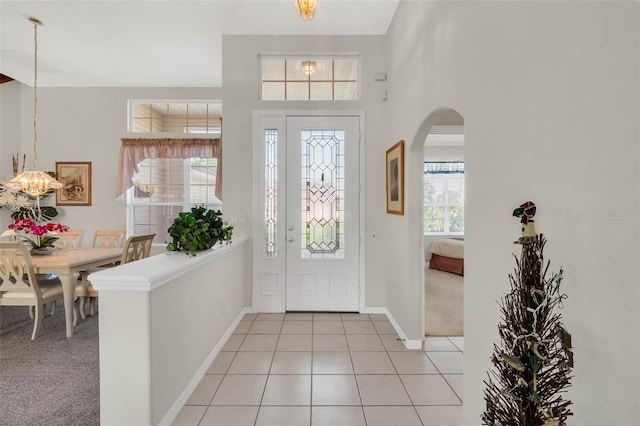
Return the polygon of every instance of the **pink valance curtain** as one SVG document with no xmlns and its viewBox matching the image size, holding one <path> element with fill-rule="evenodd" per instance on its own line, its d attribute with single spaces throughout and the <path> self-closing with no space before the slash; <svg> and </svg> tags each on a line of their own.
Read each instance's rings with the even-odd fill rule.
<svg viewBox="0 0 640 426">
<path fill-rule="evenodd" d="M 215 194 L 221 201 L 222 177 L 222 146 L 220 138 L 160 138 L 156 139 L 142 138 L 121 138 L 122 143 L 120 153 L 117 197 L 122 196 L 133 184 L 132 178 L 139 170 L 137 165 L 146 158 L 185 158 L 196 157 L 217 159 L 217 169 Z"/>
</svg>

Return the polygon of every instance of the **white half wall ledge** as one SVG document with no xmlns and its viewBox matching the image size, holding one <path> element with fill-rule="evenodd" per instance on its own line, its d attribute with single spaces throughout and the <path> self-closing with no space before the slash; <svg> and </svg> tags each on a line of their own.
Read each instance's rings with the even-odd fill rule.
<svg viewBox="0 0 640 426">
<path fill-rule="evenodd" d="M 245 247 L 248 238 L 240 238 L 232 243 L 191 257 L 182 253 L 158 255 L 91 274 L 90 279 L 99 292 L 100 412 L 100 423 L 106 425 L 155 425 L 171 423 L 247 310 L 244 304 L 247 283 Z"/>
<path fill-rule="evenodd" d="M 182 252 L 168 252 L 113 268 L 109 268 L 90 274 L 89 279 L 96 290 L 101 291 L 105 290 L 114 291 L 145 291 L 149 292 L 202 265 L 233 250 L 243 247 L 247 240 L 247 237 L 241 237 L 228 244 L 215 246 L 210 250 L 198 252 L 196 256 L 189 256 Z"/>
</svg>

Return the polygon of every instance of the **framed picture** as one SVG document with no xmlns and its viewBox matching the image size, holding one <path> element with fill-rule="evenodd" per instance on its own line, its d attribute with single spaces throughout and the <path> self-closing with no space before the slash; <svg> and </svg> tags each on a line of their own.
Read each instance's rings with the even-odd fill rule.
<svg viewBox="0 0 640 426">
<path fill-rule="evenodd" d="M 91 172 L 92 162 L 56 162 L 56 172 L 57 180 L 63 184 L 63 187 L 56 192 L 56 205 L 83 206 L 91 206 L 91 191 L 92 179 Z"/>
<path fill-rule="evenodd" d="M 387 213 L 402 215 L 404 214 L 404 141 L 402 139 L 386 151 L 386 199 Z"/>
</svg>

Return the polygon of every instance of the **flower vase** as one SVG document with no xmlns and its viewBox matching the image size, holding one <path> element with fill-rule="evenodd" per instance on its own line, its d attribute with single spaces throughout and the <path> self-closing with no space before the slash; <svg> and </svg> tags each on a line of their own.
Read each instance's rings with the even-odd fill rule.
<svg viewBox="0 0 640 426">
<path fill-rule="evenodd" d="M 31 255 L 51 255 L 53 252 L 54 248 L 52 247 L 42 247 L 38 248 L 32 248 L 30 251 Z"/>
</svg>

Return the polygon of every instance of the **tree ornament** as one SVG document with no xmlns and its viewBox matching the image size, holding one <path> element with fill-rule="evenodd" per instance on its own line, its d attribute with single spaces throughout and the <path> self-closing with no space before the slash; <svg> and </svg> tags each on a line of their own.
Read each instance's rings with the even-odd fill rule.
<svg viewBox="0 0 640 426">
<path fill-rule="evenodd" d="M 494 344 L 494 351 L 490 359 L 493 368 L 489 371 L 484 394 L 486 405 L 482 418 L 484 424 L 494 426 L 565 426 L 567 418 L 572 414 L 569 408 L 572 402 L 561 397 L 569 385 L 573 356 L 571 349 L 571 336 L 562 325 L 560 314 L 553 312 L 556 307 L 562 308 L 563 301 L 567 296 L 560 291 L 563 271 L 549 274 L 549 262 L 544 263 L 543 252 L 546 241 L 542 234 L 537 235 L 533 226 L 533 217 L 536 211 L 535 203 L 528 201 L 513 211 L 513 216 L 521 218 L 522 236 L 515 242 L 522 247 L 520 257 L 514 255 L 516 266 L 513 273 L 509 274 L 510 290 L 499 302 L 502 319 L 498 326 L 500 344 Z"/>
</svg>

